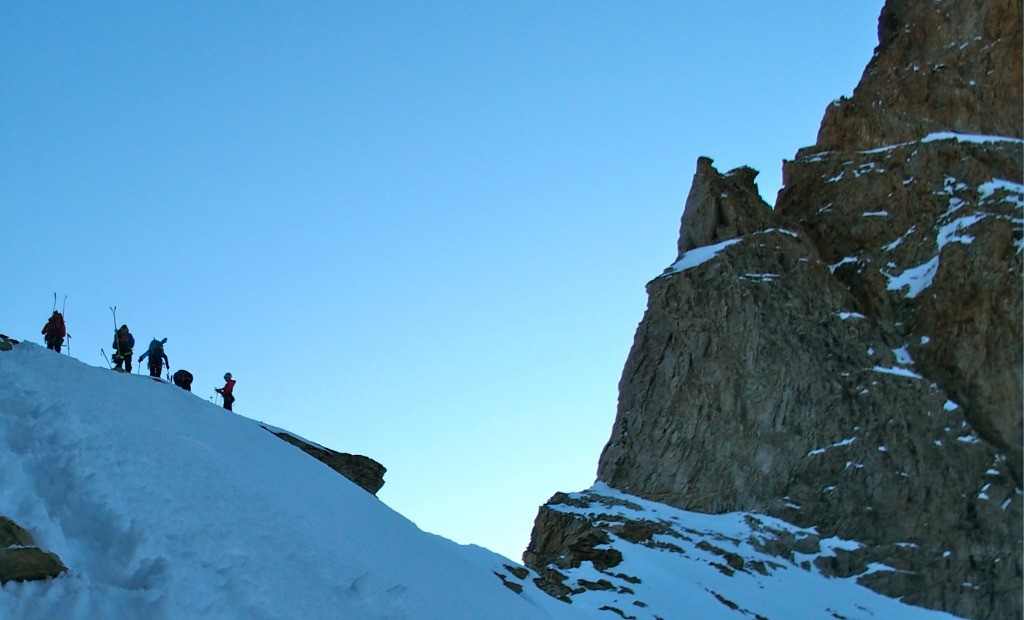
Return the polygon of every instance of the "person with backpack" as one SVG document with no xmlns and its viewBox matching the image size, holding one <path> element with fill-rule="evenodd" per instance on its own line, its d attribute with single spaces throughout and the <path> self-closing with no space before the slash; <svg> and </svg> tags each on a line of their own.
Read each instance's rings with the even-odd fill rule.
<svg viewBox="0 0 1024 620">
<path fill-rule="evenodd" d="M 115 364 L 114 370 L 122 371 L 122 364 L 124 364 L 123 372 L 131 373 L 132 369 L 132 359 L 135 340 L 127 325 L 123 324 L 115 333 L 114 340 L 112 345 L 113 349 L 112 359 Z"/>
<path fill-rule="evenodd" d="M 224 377 L 226 384 L 221 388 L 215 388 L 215 391 L 223 396 L 223 406 L 227 411 L 232 411 L 232 406 L 235 399 L 233 395 L 233 389 L 236 382 L 232 378 L 231 373 L 226 373 Z"/>
<path fill-rule="evenodd" d="M 137 359 L 140 364 L 145 358 L 149 358 L 148 366 L 150 377 L 159 378 L 165 364 L 169 371 L 169 362 L 164 350 L 163 345 L 167 342 L 167 338 L 160 340 L 153 338 L 147 351 Z"/>
<path fill-rule="evenodd" d="M 175 385 L 187 391 L 191 392 L 191 385 L 193 381 L 193 376 L 188 370 L 180 369 L 173 374 L 172 378 Z"/>
<path fill-rule="evenodd" d="M 59 311 L 55 310 L 42 330 L 47 347 L 47 349 L 56 351 L 59 355 L 66 335 L 67 334 L 63 316 Z"/>
</svg>

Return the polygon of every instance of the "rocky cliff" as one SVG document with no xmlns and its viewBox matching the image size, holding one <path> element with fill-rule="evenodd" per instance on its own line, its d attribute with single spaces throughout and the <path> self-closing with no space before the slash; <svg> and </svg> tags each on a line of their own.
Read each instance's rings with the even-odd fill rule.
<svg viewBox="0 0 1024 620">
<path fill-rule="evenodd" d="M 802 150 L 784 168 L 785 185 L 773 210 L 760 199 L 749 168 L 722 174 L 702 157 L 685 207 L 676 263 L 648 285 L 649 303 L 621 379 L 618 417 L 599 463 L 598 480 L 626 493 L 689 510 L 716 513 L 749 510 L 861 544 L 855 551 L 816 564 L 823 573 L 856 577 L 864 585 L 909 602 L 979 619 L 1021 616 L 1022 230 L 1024 226 L 1024 186 L 1022 182 L 1021 2 L 962 2 L 888 1 L 879 20 L 879 44 L 853 96 L 829 105 L 815 146 Z M 593 522 L 568 526 L 558 498 L 540 512 L 527 560 L 557 590 L 558 572 L 579 564 L 599 539 Z M 775 544 L 782 557 L 795 552 Z"/>
</svg>

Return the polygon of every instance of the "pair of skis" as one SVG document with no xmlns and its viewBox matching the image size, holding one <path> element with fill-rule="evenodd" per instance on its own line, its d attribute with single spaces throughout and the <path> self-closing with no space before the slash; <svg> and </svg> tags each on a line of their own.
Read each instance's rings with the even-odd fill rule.
<svg viewBox="0 0 1024 620">
<path fill-rule="evenodd" d="M 66 307 L 67 295 L 65 295 L 62 306 L 62 315 L 66 313 Z M 57 293 L 53 292 L 54 300 L 52 311 L 54 312 L 56 311 Z"/>
<path fill-rule="evenodd" d="M 117 323 L 116 316 L 116 306 L 111 306 L 107 308 L 109 308 L 112 313 L 113 318 L 115 327 L 115 339 L 119 328 Z M 119 368 L 115 368 L 106 354 L 104 349 L 101 348 L 101 353 L 104 359 L 108 366 L 112 370 L 119 370 Z M 122 370 L 120 372 L 128 372 Z"/>
</svg>

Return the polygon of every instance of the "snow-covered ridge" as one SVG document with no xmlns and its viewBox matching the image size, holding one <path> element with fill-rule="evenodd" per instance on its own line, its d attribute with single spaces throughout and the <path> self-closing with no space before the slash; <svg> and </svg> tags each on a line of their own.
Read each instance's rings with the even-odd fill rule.
<svg viewBox="0 0 1024 620">
<path fill-rule="evenodd" d="M 0 512 L 30 530 L 40 546 L 58 553 L 70 572 L 46 582 L 6 583 L 0 590 L 0 618 L 12 620 L 46 618 L 69 620 L 104 618 L 183 619 L 204 618 L 375 618 L 450 619 L 567 617 L 569 607 L 552 599 L 541 601 L 514 594 L 489 569 L 467 559 L 465 551 L 450 541 L 422 532 L 414 524 L 327 467 L 264 430 L 259 423 L 231 413 L 175 386 L 89 366 L 27 342 L 0 354 Z"/>
</svg>

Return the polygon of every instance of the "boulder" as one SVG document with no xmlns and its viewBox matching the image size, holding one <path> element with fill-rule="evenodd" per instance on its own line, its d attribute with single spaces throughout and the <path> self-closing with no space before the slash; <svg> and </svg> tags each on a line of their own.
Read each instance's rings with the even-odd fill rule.
<svg viewBox="0 0 1024 620">
<path fill-rule="evenodd" d="M 0 333 L 0 351 L 9 351 L 13 350 L 13 347 L 19 343 L 19 341 L 11 339 L 4 335 Z"/>
<path fill-rule="evenodd" d="M 366 456 L 337 452 L 321 446 L 315 445 L 285 432 L 263 428 L 288 443 L 300 449 L 350 480 L 374 496 L 384 486 L 384 475 L 387 470 L 383 465 Z"/>
<path fill-rule="evenodd" d="M 0 584 L 11 581 L 43 580 L 56 577 L 68 570 L 57 555 L 38 548 L 29 532 L 8 518 L 0 516 Z"/>
</svg>

